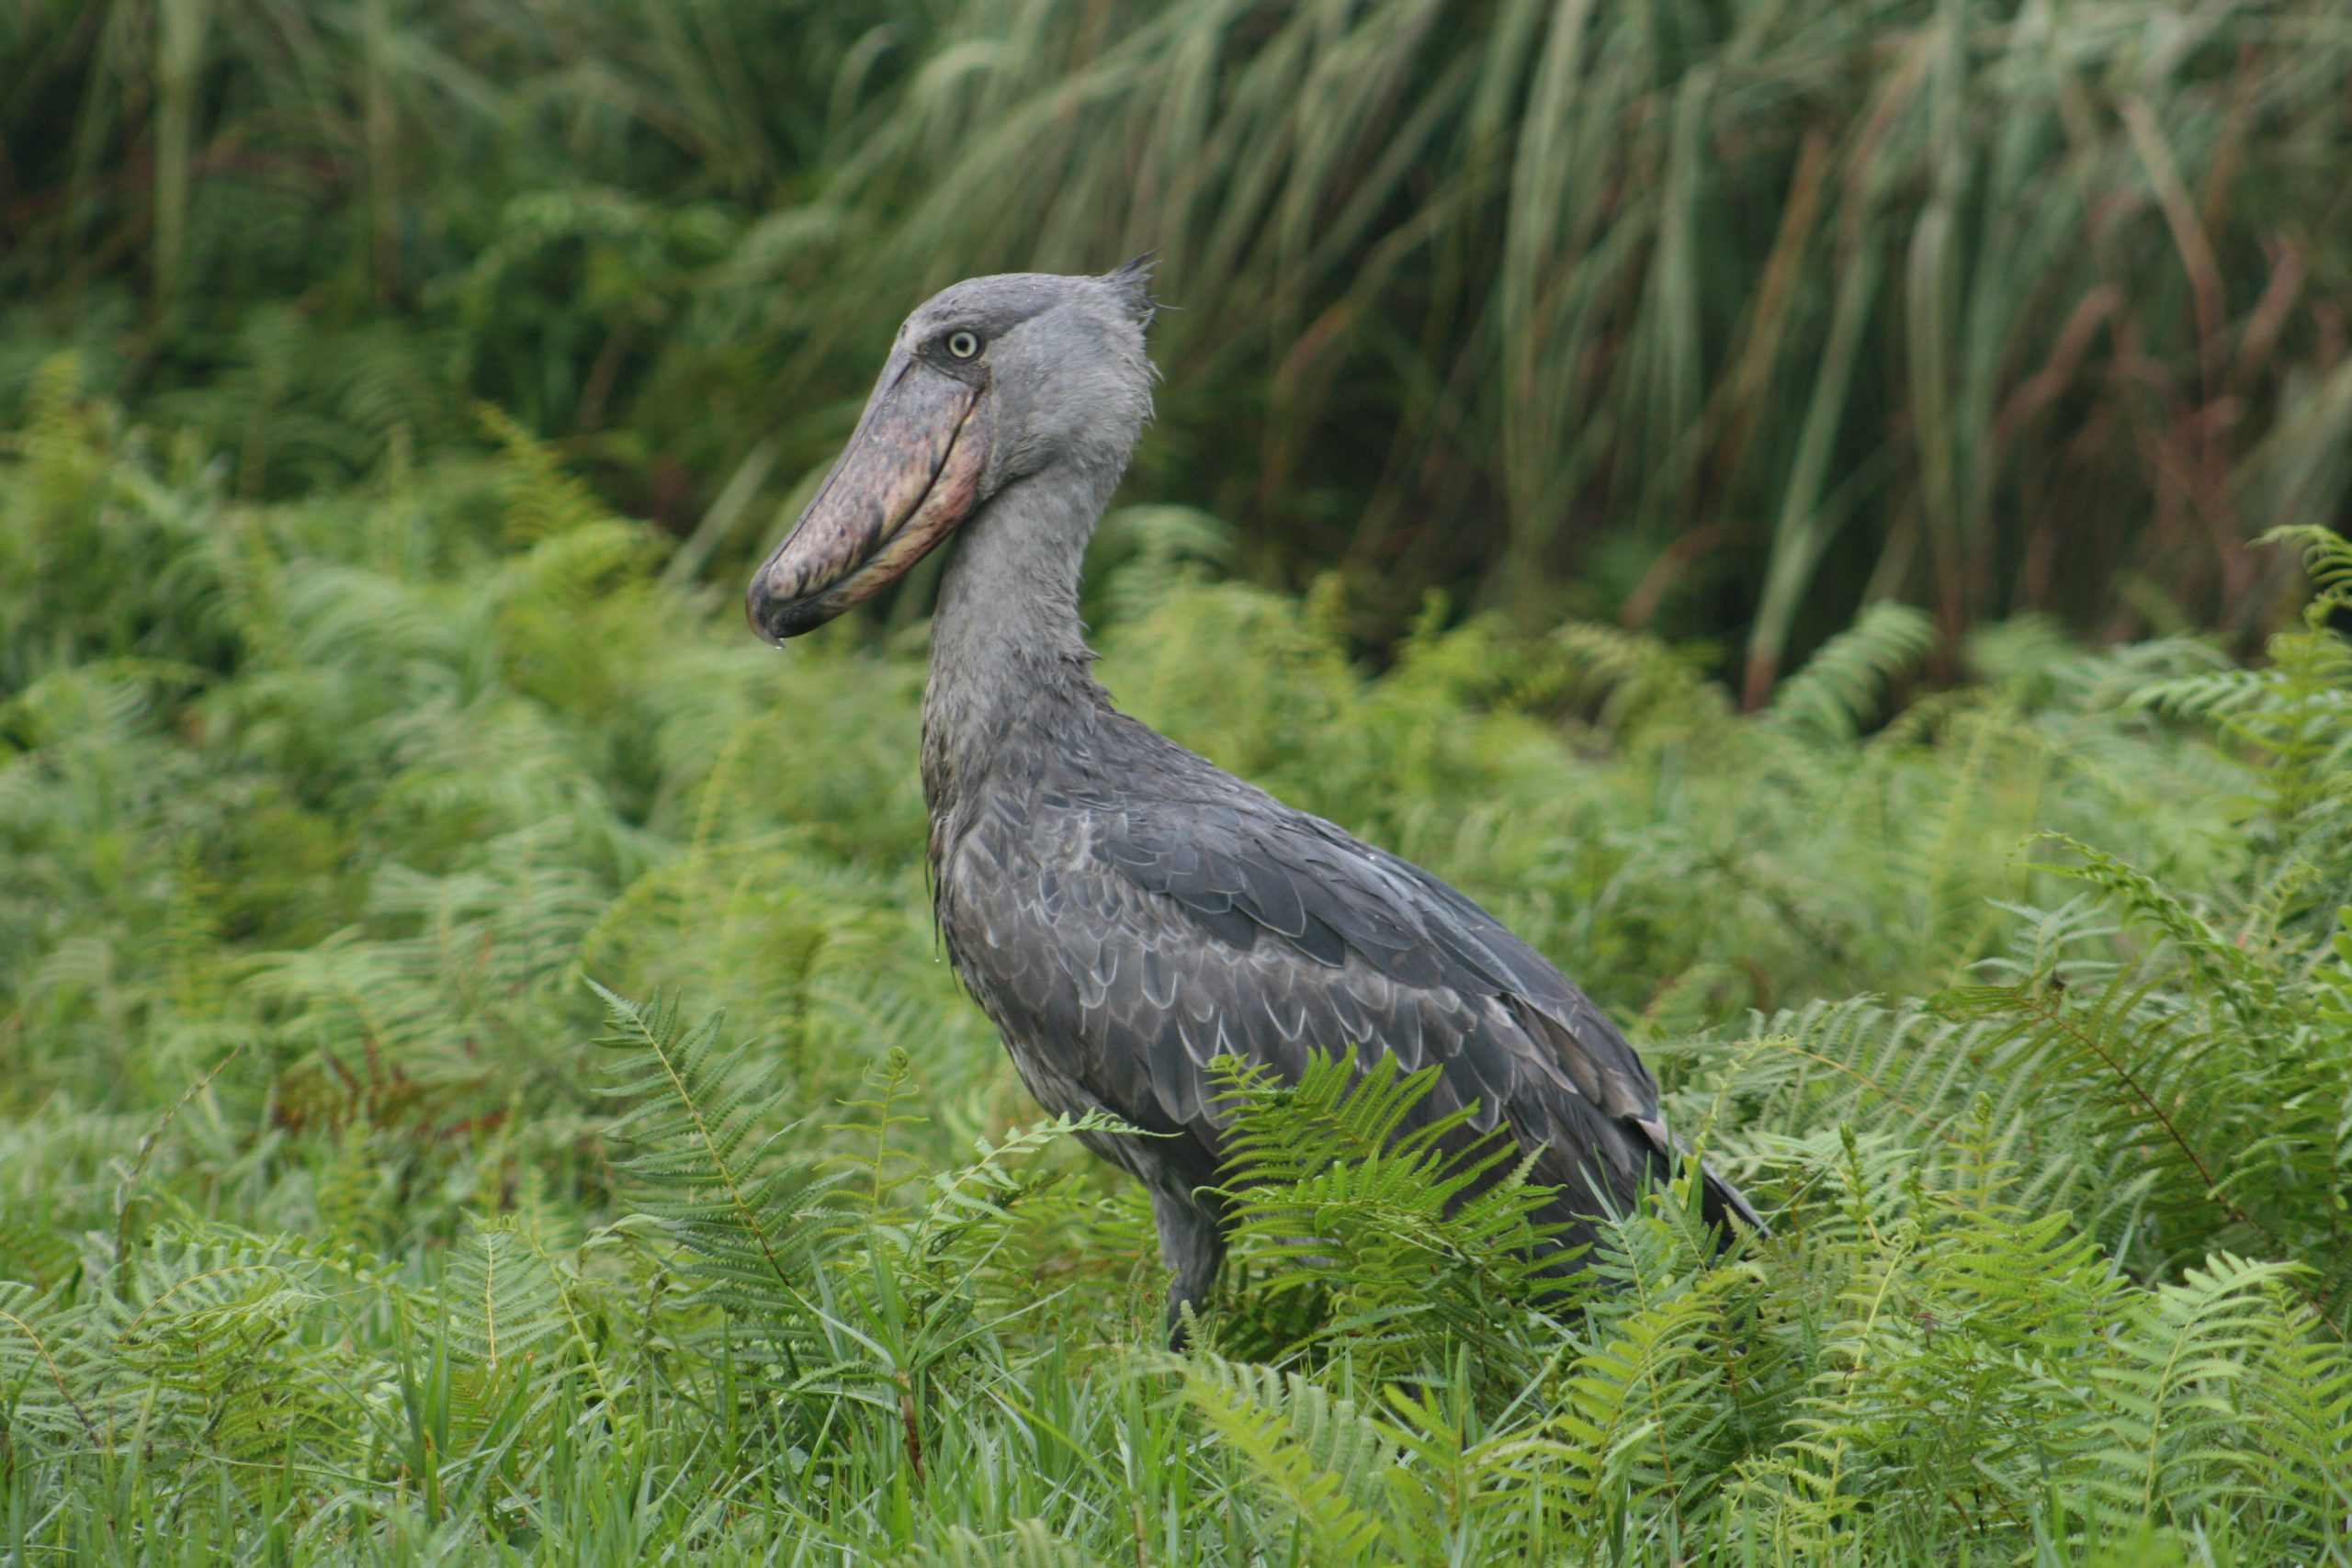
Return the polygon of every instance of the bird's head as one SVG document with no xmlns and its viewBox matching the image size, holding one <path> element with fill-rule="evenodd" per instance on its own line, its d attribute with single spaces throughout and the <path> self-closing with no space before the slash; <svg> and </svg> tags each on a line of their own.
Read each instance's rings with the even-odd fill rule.
<svg viewBox="0 0 2352 1568">
<path fill-rule="evenodd" d="M 752 576 L 746 608 L 752 628 L 772 643 L 809 631 L 865 600 L 899 577 L 1010 484 L 1061 468 L 1076 469 L 1108 489 L 1124 468 L 1150 408 L 1150 372 L 1143 337 L 1155 308 L 1147 295 L 1148 260 L 1100 276 L 1010 273 L 956 283 L 917 309 L 904 323 L 848 445 L 788 537 Z"/>
</svg>

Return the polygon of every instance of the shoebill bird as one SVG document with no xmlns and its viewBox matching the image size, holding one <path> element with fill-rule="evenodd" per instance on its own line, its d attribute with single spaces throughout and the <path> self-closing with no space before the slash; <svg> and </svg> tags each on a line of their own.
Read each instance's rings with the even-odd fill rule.
<svg viewBox="0 0 2352 1568">
<path fill-rule="evenodd" d="M 751 625 L 772 643 L 808 632 L 873 595 L 951 535 L 962 536 L 938 591 L 921 755 L 937 921 L 956 970 L 996 1025 L 1029 1091 L 1057 1114 L 1103 1110 L 1159 1137 L 1088 1134 L 1089 1145 L 1148 1188 L 1171 1284 L 1170 1332 L 1211 1288 L 1224 1252 L 1218 1110 L 1209 1064 L 1227 1053 L 1294 1080 L 1318 1047 L 1441 1069 L 1426 1114 L 1474 1107 L 1472 1124 L 1536 1152 L 1531 1178 L 1557 1190 L 1546 1214 L 1569 1244 L 1589 1235 L 1589 1219 L 1670 1171 L 1680 1148 L 1661 1118 L 1655 1080 L 1617 1028 L 1573 983 L 1473 901 L 1433 875 L 1237 779 L 1117 710 L 1095 678 L 1078 609 L 1081 558 L 1152 409 L 1146 268 L 1136 264 L 1103 276 L 997 275 L 951 286 L 907 318 L 845 450 L 791 534 L 752 578 L 746 602 Z M 1736 1189 L 1705 1172 L 1702 1206 L 1716 1224 L 1761 1224 Z"/>
</svg>

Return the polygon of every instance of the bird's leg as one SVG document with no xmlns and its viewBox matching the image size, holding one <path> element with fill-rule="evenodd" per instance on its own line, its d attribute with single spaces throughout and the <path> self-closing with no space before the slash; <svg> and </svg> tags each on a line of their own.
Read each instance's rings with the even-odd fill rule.
<svg viewBox="0 0 2352 1568">
<path fill-rule="evenodd" d="M 1183 1311 L 1189 1304 L 1196 1313 L 1205 1306 L 1226 1249 L 1220 1210 L 1207 1198 L 1155 1185 L 1151 1189 L 1152 1206 L 1164 1260 L 1174 1275 L 1169 1296 L 1168 1323 L 1170 1348 L 1185 1349 L 1189 1337 Z"/>
</svg>

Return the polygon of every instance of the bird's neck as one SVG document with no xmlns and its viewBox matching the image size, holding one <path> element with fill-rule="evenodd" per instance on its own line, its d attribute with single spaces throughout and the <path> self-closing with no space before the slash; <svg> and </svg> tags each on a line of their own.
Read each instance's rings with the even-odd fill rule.
<svg viewBox="0 0 2352 1568">
<path fill-rule="evenodd" d="M 1087 542 L 1119 478 L 1059 464 L 1006 487 L 960 530 L 962 536 L 943 580 L 933 630 L 933 654 L 923 708 L 923 783 L 935 826 L 997 772 L 1004 744 L 1017 728 L 1042 720 L 1046 732 L 1088 720 L 1105 705 L 1079 614 L 1079 581 Z"/>
</svg>

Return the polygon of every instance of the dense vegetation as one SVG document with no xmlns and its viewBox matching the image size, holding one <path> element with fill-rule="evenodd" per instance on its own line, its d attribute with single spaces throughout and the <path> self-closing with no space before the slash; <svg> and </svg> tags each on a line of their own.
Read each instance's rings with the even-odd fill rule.
<svg viewBox="0 0 2352 1568">
<path fill-rule="evenodd" d="M 2086 651 L 2042 621 L 1986 627 L 1959 649 L 1965 684 L 1917 687 L 1935 634 L 1918 611 L 1873 611 L 1748 716 L 1668 647 L 1580 622 L 1535 637 L 1430 618 L 1377 680 L 1351 671 L 1331 604 L 1215 580 L 1216 524 L 1165 508 L 1114 514 L 1091 592 L 1114 691 L 1180 738 L 1463 881 L 1626 1018 L 1668 1082 L 1673 1115 L 1778 1216 L 1775 1238 L 1717 1262 L 1673 1196 L 1611 1226 L 1589 1292 L 1564 1302 L 1513 1279 L 1526 1209 L 1509 1186 L 1448 1220 L 1432 1156 L 1380 1139 L 1409 1082 L 1234 1084 L 1246 1235 L 1197 1355 L 1164 1352 L 1148 1214 L 1027 1104 L 977 1011 L 953 991 L 928 926 L 912 763 L 921 636 L 876 651 L 844 627 L 779 657 L 742 634 L 729 595 L 694 586 L 656 529 L 612 515 L 530 439 L 287 503 L 240 502 L 203 446 L 132 429 L 55 367 L 0 466 L 0 1542 L 28 1560 L 458 1557 L 503 1548 L 550 1560 L 1485 1562 L 1525 1552 L 1632 1562 L 2347 1562 L 2352 1540 L 2352 942 L 2338 924 L 2352 876 L 2352 646 L 2328 621 L 2352 600 L 2352 547 L 2314 533 L 2315 608 L 2249 671 L 2192 637 Z"/>
<path fill-rule="evenodd" d="M 1544 6 L 1528 0 L 24 0 L 0 8 L 0 1554 L 26 1562 L 497 1560 L 1010 1563 L 2352 1563 L 2352 23 L 2337 0 L 1667 0 Z M 1774 1237 L 1714 1258 L 1674 1190 L 1612 1223 L 1575 1292 L 1528 1289 L 1519 1186 L 1442 1213 L 1466 1172 L 1384 1135 L 1417 1084 L 1330 1066 L 1295 1088 L 1232 1078 L 1242 1237 L 1194 1352 L 1167 1351 L 1148 1212 L 1029 1102 L 931 931 L 914 760 L 928 583 L 779 656 L 741 628 L 741 572 L 833 453 L 896 316 L 933 285 L 998 265 L 1101 266 L 1160 246 L 1162 417 L 1092 556 L 1086 606 L 1121 702 L 1214 759 L 1454 879 L 1589 987 L 1657 1065 L 1674 1120 L 1774 1216 Z"/>
<path fill-rule="evenodd" d="M 2218 626 L 2250 652 L 2296 594 L 2292 572 L 2246 542 L 2274 525 L 2344 519 L 2352 498 L 2352 19 L 2338 0 L 15 0 L 0 11 L 0 400 L 55 347 L 79 345 L 93 385 L 204 431 L 249 498 L 367 474 L 391 454 L 472 439 L 471 401 L 488 398 L 566 449 L 620 509 L 686 536 L 729 578 L 775 509 L 830 458 L 903 310 L 955 276 L 1016 266 L 1098 270 L 1159 246 L 1165 391 L 1145 491 L 1235 521 L 1251 576 L 1295 589 L 1341 563 L 1351 636 L 1385 647 L 1432 584 L 1544 624 L 1566 613 L 1718 645 L 1747 703 L 1869 600 L 1924 604 L 1951 638 L 1980 620 L 2042 611 L 2100 638 Z"/>
</svg>

